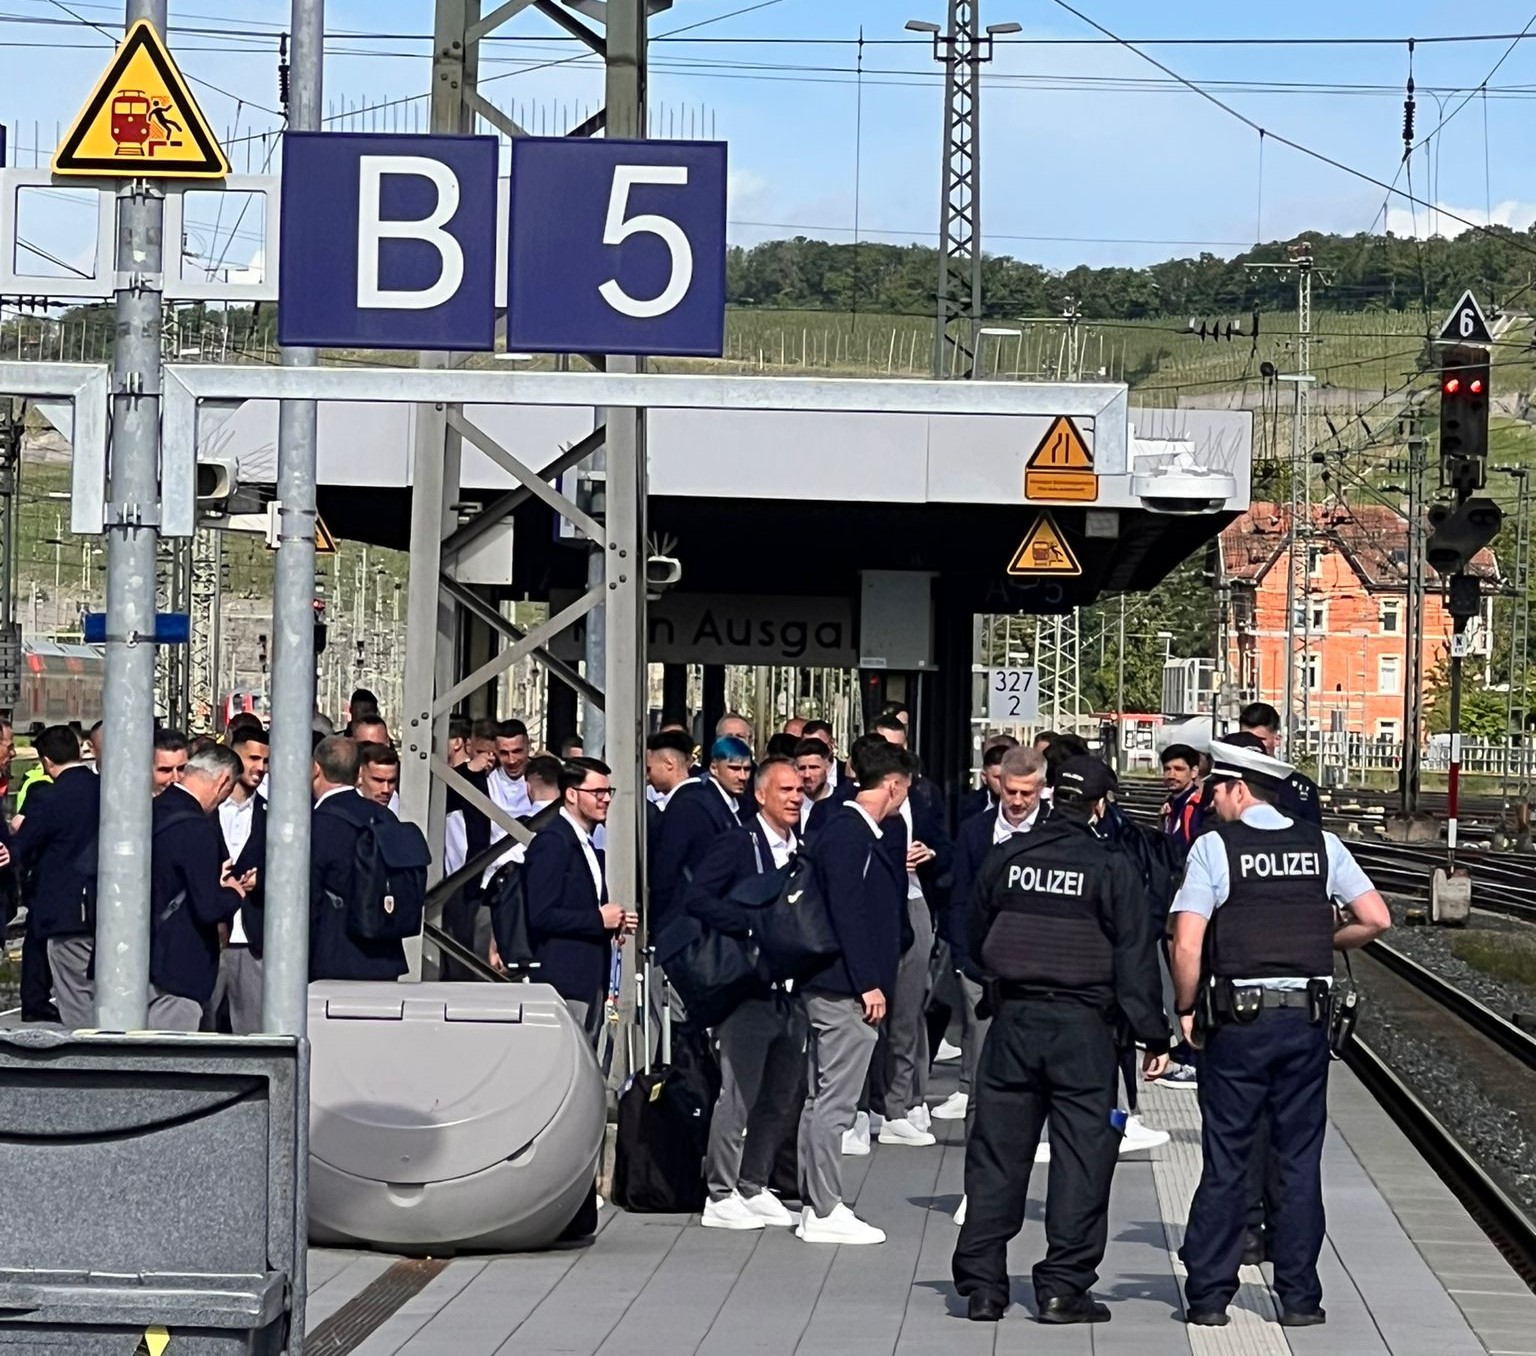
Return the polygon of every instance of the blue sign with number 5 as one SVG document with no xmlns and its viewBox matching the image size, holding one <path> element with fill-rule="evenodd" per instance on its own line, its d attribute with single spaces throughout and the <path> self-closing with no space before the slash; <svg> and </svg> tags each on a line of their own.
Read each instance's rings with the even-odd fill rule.
<svg viewBox="0 0 1536 1356">
<path fill-rule="evenodd" d="M 717 357 L 723 352 L 726 237 L 726 147 L 724 143 L 518 138 L 511 143 L 507 341 L 510 350 Z"/>
</svg>

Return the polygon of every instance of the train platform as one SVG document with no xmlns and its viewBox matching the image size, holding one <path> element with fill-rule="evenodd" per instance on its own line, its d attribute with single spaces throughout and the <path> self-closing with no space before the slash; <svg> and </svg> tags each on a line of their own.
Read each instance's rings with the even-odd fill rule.
<svg viewBox="0 0 1536 1356">
<path fill-rule="evenodd" d="M 1189 1329 L 1182 1321 L 1178 1248 L 1200 1165 L 1198 1111 L 1192 1091 L 1154 1087 L 1144 1094 L 1142 1116 L 1173 1135 L 1168 1146 L 1122 1158 L 1115 1178 L 1108 1249 L 1096 1294 L 1113 1309 L 1109 1324 L 1051 1329 L 1033 1323 L 1029 1270 L 1042 1251 L 1043 1168 L 1032 1178 L 1028 1223 L 1012 1249 L 1015 1305 L 999 1326 L 969 1324 L 949 1280 L 964 1162 L 959 1122 L 934 1122 L 941 1144 L 927 1149 L 878 1146 L 869 1157 L 843 1160 L 858 1213 L 888 1231 L 883 1247 L 807 1246 L 780 1229 L 746 1234 L 701 1229 L 694 1217 L 634 1216 L 605 1207 L 600 1231 L 589 1246 L 546 1254 L 419 1261 L 322 1249 L 311 1250 L 307 1351 L 316 1356 L 860 1356 L 975 1356 L 1018 1352 L 1060 1356 L 1536 1356 L 1536 1298 L 1368 1093 L 1342 1065 L 1334 1065 L 1325 1163 L 1328 1235 L 1322 1261 L 1327 1325 L 1298 1331 L 1279 1328 L 1264 1269 L 1249 1268 L 1225 1329 Z"/>
</svg>

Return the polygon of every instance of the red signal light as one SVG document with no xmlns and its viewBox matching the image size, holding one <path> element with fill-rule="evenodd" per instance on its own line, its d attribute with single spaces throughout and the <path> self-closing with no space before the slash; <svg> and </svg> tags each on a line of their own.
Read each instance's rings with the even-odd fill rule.
<svg viewBox="0 0 1536 1356">
<path fill-rule="evenodd" d="M 1481 395 L 1483 392 L 1483 383 L 1481 379 L 1475 378 L 1469 382 L 1469 393 L 1475 395 Z"/>
<path fill-rule="evenodd" d="M 1454 395 L 1459 394 L 1461 386 L 1460 377 L 1451 376 L 1444 380 L 1442 389 L 1444 395 Z"/>
</svg>

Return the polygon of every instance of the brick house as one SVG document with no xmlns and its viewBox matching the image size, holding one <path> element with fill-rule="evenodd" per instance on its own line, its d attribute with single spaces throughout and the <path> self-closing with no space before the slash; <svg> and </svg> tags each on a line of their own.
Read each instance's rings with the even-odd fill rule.
<svg viewBox="0 0 1536 1356">
<path fill-rule="evenodd" d="M 1405 678 L 1405 610 L 1407 606 L 1407 521 L 1398 511 L 1381 505 L 1330 505 L 1314 509 L 1313 532 L 1306 545 L 1305 588 L 1298 592 L 1295 633 L 1298 638 L 1310 627 L 1310 644 L 1289 638 L 1286 622 L 1289 506 L 1259 502 L 1225 529 L 1219 540 L 1220 577 L 1228 587 L 1227 662 L 1231 682 L 1244 701 L 1263 700 L 1283 711 L 1288 649 L 1296 655 L 1295 698 L 1298 730 L 1396 741 L 1401 737 Z M 1422 648 L 1423 694 L 1449 653 L 1453 626 L 1436 575 L 1428 570 Z M 1469 625 L 1472 655 L 1487 654 L 1491 631 L 1493 598 L 1488 597 L 1481 617 Z M 1473 571 L 1491 581 L 1498 576 L 1494 557 L 1485 549 L 1473 560 Z"/>
</svg>

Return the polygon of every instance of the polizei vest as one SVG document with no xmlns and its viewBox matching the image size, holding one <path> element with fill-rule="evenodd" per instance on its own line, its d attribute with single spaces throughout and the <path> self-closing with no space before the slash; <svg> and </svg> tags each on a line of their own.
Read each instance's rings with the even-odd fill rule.
<svg viewBox="0 0 1536 1356">
<path fill-rule="evenodd" d="M 1264 830 L 1239 822 L 1224 823 L 1215 830 L 1226 850 L 1230 881 L 1228 898 L 1213 914 L 1208 934 L 1208 968 L 1214 977 L 1229 978 L 1319 977 L 1332 975 L 1335 914 L 1327 889 L 1328 861 L 1323 830 L 1297 820 L 1285 830 Z"/>
<path fill-rule="evenodd" d="M 1113 946 L 1100 918 L 1110 879 L 1105 850 L 1084 830 L 1076 831 L 1047 821 L 1028 834 L 1013 839 L 989 901 L 998 908 L 981 949 L 981 961 L 988 971 L 1005 981 L 1061 992 L 1086 991 L 1114 984 Z"/>
</svg>

